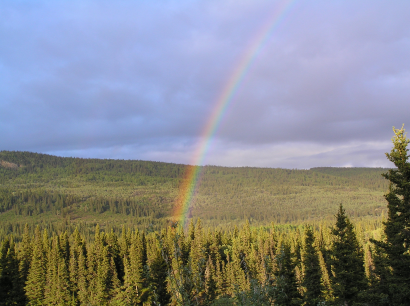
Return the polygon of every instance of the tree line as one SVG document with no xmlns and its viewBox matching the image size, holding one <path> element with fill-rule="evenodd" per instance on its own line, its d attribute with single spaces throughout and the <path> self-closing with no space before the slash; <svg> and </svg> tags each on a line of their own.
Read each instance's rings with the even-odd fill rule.
<svg viewBox="0 0 410 306">
<path fill-rule="evenodd" d="M 3 240 L 0 249 L 0 305 L 319 305 L 403 305 L 409 299 L 407 271 L 400 271 L 400 275 L 395 274 L 397 264 L 383 247 L 392 241 L 374 241 L 372 248 L 365 248 L 357 239 L 355 229 L 341 205 L 336 216 L 336 221 L 330 231 L 306 225 L 303 231 L 279 232 L 273 224 L 270 228 L 253 228 L 247 223 L 241 228 L 227 232 L 204 230 L 200 219 L 190 223 L 187 232 L 176 224 L 158 231 L 147 232 L 123 228 L 120 235 L 102 232 L 97 225 L 93 242 L 87 243 L 84 236 L 76 229 L 72 235 L 65 233 L 50 235 L 37 227 L 33 236 L 26 225 L 21 243 L 16 245 L 11 237 Z M 407 251 L 395 255 L 404 257 Z"/>
</svg>

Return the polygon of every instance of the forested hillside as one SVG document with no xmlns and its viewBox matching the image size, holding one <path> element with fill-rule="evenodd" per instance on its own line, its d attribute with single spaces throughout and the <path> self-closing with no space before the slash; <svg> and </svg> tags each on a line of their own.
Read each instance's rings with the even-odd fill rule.
<svg viewBox="0 0 410 306">
<path fill-rule="evenodd" d="M 169 224 L 171 211 L 188 165 L 144 161 L 65 158 L 36 153 L 1 151 L 0 155 L 0 218 L 1 224 L 0 237 L 13 232 L 17 237 L 21 235 L 23 225 L 27 223 L 31 227 L 36 224 L 51 228 L 62 221 L 93 229 L 98 222 L 103 228 L 118 230 L 124 224 L 141 228 L 152 227 L 158 229 Z M 201 218 L 204 226 L 219 226 L 227 229 L 248 219 L 253 226 L 261 225 L 290 223 L 297 224 L 306 221 L 317 221 L 332 218 L 336 207 L 341 203 L 353 218 L 372 218 L 379 217 L 386 205 L 383 196 L 388 187 L 387 182 L 381 175 L 386 169 L 364 168 L 315 168 L 308 170 L 298 170 L 242 167 L 236 168 L 206 166 L 201 169 L 202 173 L 200 183 L 189 212 L 189 217 Z"/>
<path fill-rule="evenodd" d="M 409 178 L 406 147 L 408 143 L 403 130 L 396 130 L 395 147 L 388 157 L 398 169 L 358 169 L 316 168 L 309 170 L 203 167 L 200 184 L 190 212 L 191 218 L 188 230 L 171 221 L 171 211 L 188 166 L 153 162 L 98 160 L 63 158 L 25 152 L 1 152 L 1 186 L 0 305 L 281 305 L 404 305 L 409 298 L 408 216 Z M 383 227 L 380 220 L 387 199 L 387 214 Z M 391 182 L 389 190 L 380 175 Z M 346 211 L 338 201 L 344 202 L 350 213 Z M 243 223 L 239 230 L 236 223 Z M 355 225 L 349 219 L 355 217 Z"/>
</svg>

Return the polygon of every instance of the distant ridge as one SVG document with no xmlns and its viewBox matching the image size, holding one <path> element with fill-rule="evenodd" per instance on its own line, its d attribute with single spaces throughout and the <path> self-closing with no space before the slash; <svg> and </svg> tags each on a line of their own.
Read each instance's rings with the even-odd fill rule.
<svg viewBox="0 0 410 306">
<path fill-rule="evenodd" d="M 120 228 L 125 223 L 142 228 L 151 226 L 162 227 L 171 221 L 171 213 L 176 201 L 180 187 L 184 181 L 184 174 L 190 166 L 170 163 L 134 160 L 92 159 L 65 157 L 30 152 L 8 151 L 0 151 L 0 166 L 0 224 L 4 224 L 7 233 L 7 222 L 30 223 L 44 222 L 48 224 L 67 218 L 76 223 L 86 226 L 103 222 L 107 227 Z M 241 224 L 247 220 L 253 225 L 267 225 L 273 222 L 279 224 L 299 224 L 305 222 L 318 222 L 331 219 L 341 202 L 352 218 L 380 218 L 386 207 L 384 195 L 388 188 L 388 183 L 381 175 L 387 169 L 377 168 L 354 168 L 318 167 L 307 170 L 272 168 L 203 166 L 199 187 L 193 198 L 188 218 L 202 218 L 204 226 L 230 227 Z"/>
<path fill-rule="evenodd" d="M 97 161 L 103 162 L 107 161 L 112 162 L 142 162 L 163 164 L 170 165 L 176 165 L 185 167 L 192 166 L 187 164 L 176 163 L 157 161 L 146 160 L 130 159 L 93 158 L 75 157 L 66 157 L 43 153 L 39 153 L 28 151 L 14 151 L 2 150 L 0 153 L 0 158 L 5 159 L 0 161 L 0 166 L 7 168 L 14 168 L 26 165 L 33 165 L 33 160 L 46 162 L 51 165 L 55 165 L 64 166 L 56 161 L 62 160 L 71 162 L 76 160 L 87 161 Z M 392 168 L 372 167 L 339 167 L 327 166 L 325 167 L 314 167 L 307 169 L 313 171 L 327 173 L 334 171 L 334 172 L 352 170 L 350 171 L 355 171 L 359 169 L 390 169 Z M 204 165 L 203 167 L 208 167 L 240 169 L 244 168 L 249 169 L 278 169 L 298 171 L 307 171 L 303 169 L 296 169 L 276 167 L 266 167 L 244 166 L 235 167 L 231 166 Z M 64 165 L 68 165 L 65 162 Z"/>
</svg>

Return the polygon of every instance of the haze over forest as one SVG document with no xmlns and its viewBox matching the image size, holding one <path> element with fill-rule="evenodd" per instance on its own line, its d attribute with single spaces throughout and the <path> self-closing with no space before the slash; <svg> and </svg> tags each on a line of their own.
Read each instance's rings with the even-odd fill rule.
<svg viewBox="0 0 410 306">
<path fill-rule="evenodd" d="M 236 73 L 241 61 L 256 43 L 259 47 L 243 76 L 210 142 L 210 148 L 201 164 L 228 166 L 250 166 L 306 169 L 325 166 L 392 167 L 383 154 L 390 150 L 391 127 L 409 123 L 408 119 L 410 95 L 410 1 L 303 1 L 240 0 L 236 1 L 170 1 L 23 1 L 5 0 L 0 5 L 0 150 L 40 152 L 60 156 L 145 160 L 189 164 L 199 144 L 204 141 L 203 132 L 215 109 L 218 98 Z M 274 25 L 264 41 L 258 39 L 271 21 Z"/>
</svg>

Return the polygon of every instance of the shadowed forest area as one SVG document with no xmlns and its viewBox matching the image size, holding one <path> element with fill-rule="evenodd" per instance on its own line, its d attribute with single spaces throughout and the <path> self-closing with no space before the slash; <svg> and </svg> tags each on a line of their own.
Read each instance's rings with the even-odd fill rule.
<svg viewBox="0 0 410 306">
<path fill-rule="evenodd" d="M 397 167 L 390 169 L 349 168 L 317 168 L 302 170 L 247 168 L 203 167 L 201 181 L 190 210 L 188 229 L 172 221 L 171 211 L 187 166 L 155 162 L 65 158 L 26 152 L 0 151 L 0 240 L 0 305 L 407 305 L 410 298 L 410 259 L 408 230 L 410 217 L 410 166 L 407 153 L 408 140 L 403 129 L 394 129 L 393 150 L 386 156 Z"/>
</svg>

